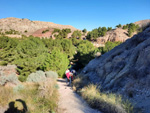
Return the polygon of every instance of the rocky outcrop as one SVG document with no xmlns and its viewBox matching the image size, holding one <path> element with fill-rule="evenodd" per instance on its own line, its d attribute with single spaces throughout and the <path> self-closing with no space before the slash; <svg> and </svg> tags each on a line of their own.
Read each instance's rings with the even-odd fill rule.
<svg viewBox="0 0 150 113">
<path fill-rule="evenodd" d="M 110 31 L 107 32 L 105 36 L 97 38 L 97 42 L 96 40 L 95 45 L 96 45 L 100 46 L 104 44 L 108 41 L 115 42 L 120 41 L 118 42 L 123 42 L 130 38 L 132 38 L 128 36 L 128 30 L 125 30 L 121 28 L 117 28 L 115 29 L 114 29 Z M 135 22 L 134 24 L 139 25 L 139 26 L 141 29 L 145 29 L 146 26 L 150 25 L 150 19 L 146 19 L 148 20 L 143 20 Z M 137 34 L 137 32 L 133 33 L 136 34 Z"/>
<path fill-rule="evenodd" d="M 110 31 L 107 32 L 105 36 L 101 37 L 98 38 L 97 41 L 98 44 L 105 44 L 107 41 L 116 42 L 116 41 L 123 42 L 129 38 L 131 38 L 126 34 L 128 34 L 127 30 L 125 30 L 121 28 L 117 28 L 115 29 L 114 29 Z"/>
<path fill-rule="evenodd" d="M 82 74 L 89 77 L 90 80 L 94 83 L 100 84 L 102 92 L 103 91 L 112 92 L 121 94 L 123 97 L 128 98 L 135 104 L 135 108 L 139 108 L 145 113 L 149 113 L 150 109 L 150 80 L 150 27 L 143 31 L 143 32 L 133 36 L 132 38 L 127 40 L 123 43 L 110 51 L 101 56 L 90 61 L 88 65 L 83 69 Z"/>
</svg>

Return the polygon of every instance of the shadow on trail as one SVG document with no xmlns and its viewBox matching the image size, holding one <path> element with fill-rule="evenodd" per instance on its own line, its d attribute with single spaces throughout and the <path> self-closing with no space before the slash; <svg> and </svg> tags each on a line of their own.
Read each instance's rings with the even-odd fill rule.
<svg viewBox="0 0 150 113">
<path fill-rule="evenodd" d="M 66 83 L 66 79 L 57 79 L 58 82 L 62 82 Z"/>
<path fill-rule="evenodd" d="M 28 109 L 27 110 L 27 106 L 25 102 L 26 101 L 24 101 L 20 99 L 16 99 L 16 101 L 13 101 L 9 103 L 9 109 L 8 107 L 7 111 L 3 112 L 6 113 L 27 113 Z"/>
</svg>

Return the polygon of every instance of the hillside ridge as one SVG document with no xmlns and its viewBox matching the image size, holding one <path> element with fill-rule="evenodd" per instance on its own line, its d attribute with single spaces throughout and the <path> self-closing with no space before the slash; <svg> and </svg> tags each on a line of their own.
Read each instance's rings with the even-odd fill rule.
<svg viewBox="0 0 150 113">
<path fill-rule="evenodd" d="M 5 31 L 12 29 L 20 32 L 23 33 L 27 30 L 27 34 L 31 34 L 36 31 L 43 28 L 56 28 L 61 29 L 68 28 L 74 31 L 74 30 L 78 30 L 76 28 L 70 25 L 64 25 L 56 24 L 52 22 L 36 21 L 32 21 L 28 19 L 24 18 L 23 19 L 12 17 L 8 17 L 10 18 L 6 18 L 0 19 L 0 29 L 1 29 Z"/>
</svg>

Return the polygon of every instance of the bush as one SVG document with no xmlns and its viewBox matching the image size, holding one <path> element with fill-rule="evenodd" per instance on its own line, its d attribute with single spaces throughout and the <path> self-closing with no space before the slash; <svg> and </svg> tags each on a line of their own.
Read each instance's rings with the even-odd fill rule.
<svg viewBox="0 0 150 113">
<path fill-rule="evenodd" d="M 24 85 L 20 84 L 16 85 L 18 86 L 13 87 L 13 92 L 17 92 L 23 90 L 25 88 Z"/>
<path fill-rule="evenodd" d="M 5 66 L 9 63 L 6 61 L 0 61 L 0 65 L 3 66 Z"/>
<path fill-rule="evenodd" d="M 85 33 L 87 32 L 87 29 L 83 29 L 82 32 Z"/>
<path fill-rule="evenodd" d="M 119 24 L 115 26 L 118 28 L 123 27 L 121 26 L 123 25 Z"/>
<path fill-rule="evenodd" d="M 105 43 L 105 47 L 103 49 L 104 52 L 107 52 L 111 50 L 115 47 L 121 44 L 121 42 L 111 42 L 109 41 Z"/>
<path fill-rule="evenodd" d="M 81 31 L 76 30 L 76 31 L 73 32 L 72 37 L 72 38 L 76 38 L 81 39 L 81 34 L 82 36 Z"/>
<path fill-rule="evenodd" d="M 27 33 L 29 31 L 26 30 L 23 32 Z"/>
<path fill-rule="evenodd" d="M 67 38 L 68 33 L 71 33 L 71 29 L 66 29 L 68 28 L 64 29 L 61 30 L 59 29 L 54 29 L 53 33 L 56 33 L 57 31 L 58 35 L 53 35 L 56 37 L 54 38 L 60 39 Z"/>
<path fill-rule="evenodd" d="M 94 56 L 95 48 L 91 42 L 87 41 L 81 41 L 77 47 L 77 54 L 75 55 L 75 59 L 78 59 L 77 63 L 81 66 L 81 68 L 85 66 L 88 62 L 94 58 Z"/>
<path fill-rule="evenodd" d="M 75 48 L 72 43 L 72 41 L 67 39 L 63 39 L 61 42 L 61 45 L 63 49 L 64 54 L 65 53 L 70 57 L 72 57 L 75 53 Z"/>
<path fill-rule="evenodd" d="M 100 27 L 95 29 L 94 29 L 90 32 L 88 32 L 87 37 L 88 40 L 96 40 L 98 37 L 105 36 L 107 31 L 111 30 L 111 27 L 108 28 L 108 29 L 105 27 Z"/>
<path fill-rule="evenodd" d="M 46 30 L 42 31 L 43 34 L 49 31 L 47 28 Z"/>
<path fill-rule="evenodd" d="M 37 83 L 43 81 L 47 80 L 46 79 L 45 73 L 42 71 L 37 71 L 34 73 L 32 73 L 28 76 L 27 81 L 28 82 L 33 82 Z"/>
<path fill-rule="evenodd" d="M 19 82 L 17 77 L 15 73 L 13 73 L 11 74 L 7 76 L 6 76 L 2 74 L 0 77 L 0 85 L 5 85 L 7 83 L 17 84 Z"/>
<path fill-rule="evenodd" d="M 58 74 L 56 72 L 50 71 L 45 72 L 41 71 L 36 71 L 35 73 L 31 73 L 27 78 L 27 82 L 33 82 L 37 83 L 46 81 L 48 78 L 55 80 L 58 78 Z"/>
<path fill-rule="evenodd" d="M 47 71 L 46 73 L 45 71 L 45 75 L 47 78 L 51 78 L 56 80 L 58 78 L 58 74 L 55 72 L 51 71 Z"/>
<path fill-rule="evenodd" d="M 60 51 L 56 48 L 50 53 L 52 54 L 48 54 L 47 53 L 46 58 L 43 65 L 40 67 L 41 70 L 46 71 L 53 70 L 51 71 L 56 71 L 60 77 L 63 77 L 64 75 L 64 73 L 68 67 L 69 63 L 69 61 L 67 57 L 67 55 Z"/>
<path fill-rule="evenodd" d="M 131 24 L 127 24 L 123 26 L 123 29 L 128 29 L 128 36 L 131 37 L 132 36 L 134 32 L 138 32 L 142 29 L 139 29 L 139 25 L 133 24 L 135 23 L 129 23 Z"/>
<path fill-rule="evenodd" d="M 0 37 L 0 49 L 6 48 L 7 47 L 7 43 L 8 43 L 10 39 L 8 37 L 2 36 L 4 37 Z"/>
</svg>

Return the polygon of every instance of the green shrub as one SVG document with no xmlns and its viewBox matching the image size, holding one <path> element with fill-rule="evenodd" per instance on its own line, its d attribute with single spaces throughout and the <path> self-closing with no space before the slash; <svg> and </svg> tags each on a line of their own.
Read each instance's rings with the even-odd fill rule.
<svg viewBox="0 0 150 113">
<path fill-rule="evenodd" d="M 87 41 L 81 41 L 77 47 L 77 53 L 74 57 L 76 58 L 74 59 L 78 59 L 77 63 L 82 67 L 84 67 L 88 62 L 94 58 L 95 49 L 96 49 L 91 42 Z"/>
<path fill-rule="evenodd" d="M 6 61 L 0 61 L 0 65 L 3 66 L 5 66 L 9 63 Z"/>
<path fill-rule="evenodd" d="M 121 26 L 123 25 L 119 24 L 115 26 L 118 28 L 123 27 Z"/>
<path fill-rule="evenodd" d="M 132 36 L 134 32 L 139 32 L 140 31 L 139 27 L 140 26 L 133 23 L 129 23 L 131 24 L 127 24 L 123 26 L 123 29 L 128 29 L 128 36 L 131 37 Z"/>
<path fill-rule="evenodd" d="M 81 39 L 82 34 L 80 33 L 82 32 L 77 30 L 73 32 L 72 37 L 72 38 L 76 38 Z"/>
<path fill-rule="evenodd" d="M 63 49 L 64 54 L 65 53 L 70 57 L 74 55 L 75 53 L 75 48 L 72 43 L 72 41 L 67 39 L 63 39 L 61 42 L 61 45 Z"/>
<path fill-rule="evenodd" d="M 47 30 L 42 31 L 43 34 L 49 31 L 49 29 L 45 29 Z"/>
<path fill-rule="evenodd" d="M 88 32 L 87 37 L 85 37 L 89 40 L 96 40 L 98 37 L 105 36 L 107 31 L 111 30 L 111 27 L 108 28 L 108 29 L 105 27 L 101 27 L 97 28 L 92 30 L 93 31 Z"/>
<path fill-rule="evenodd" d="M 4 36 L 2 37 L 0 37 L 0 49 L 6 48 L 7 47 L 7 43 L 8 43 L 10 39 L 8 37 Z"/>
<path fill-rule="evenodd" d="M 5 32 L 5 34 L 19 34 L 19 31 L 18 31 L 11 29 L 10 30 Z"/>
<path fill-rule="evenodd" d="M 54 29 L 53 33 L 51 34 L 56 33 L 58 33 L 58 35 L 54 34 L 56 35 L 54 35 L 56 39 L 60 39 L 67 38 L 68 33 L 71 33 L 71 29 L 66 29 L 68 28 L 64 29 L 61 30 L 59 29 Z"/>
<path fill-rule="evenodd" d="M 82 32 L 85 33 L 87 32 L 87 29 L 83 29 Z"/>
<path fill-rule="evenodd" d="M 29 31 L 26 30 L 23 32 L 27 33 Z"/>
<path fill-rule="evenodd" d="M 105 48 L 104 46 L 103 51 L 104 53 L 109 51 L 113 49 L 115 47 L 121 44 L 121 42 L 111 42 L 109 41 L 105 43 Z"/>
<path fill-rule="evenodd" d="M 52 54 L 48 54 L 47 53 L 46 58 L 43 65 L 39 68 L 42 68 L 40 69 L 46 71 L 53 70 L 51 71 L 56 71 L 60 77 L 63 77 L 64 75 L 64 73 L 68 67 L 69 61 L 67 55 L 60 51 L 56 48 L 50 53 Z"/>
</svg>

